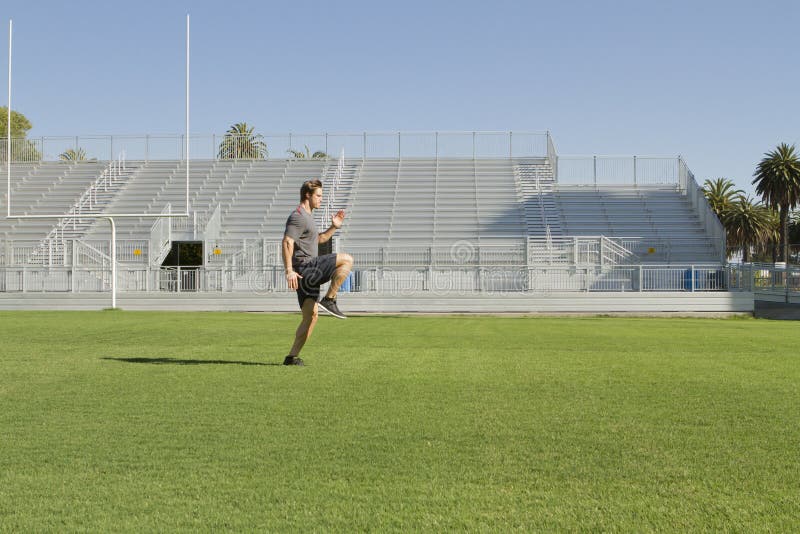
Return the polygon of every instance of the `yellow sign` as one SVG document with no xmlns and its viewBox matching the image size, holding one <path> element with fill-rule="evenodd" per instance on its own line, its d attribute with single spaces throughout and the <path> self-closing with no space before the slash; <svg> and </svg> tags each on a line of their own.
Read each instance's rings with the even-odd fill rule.
<svg viewBox="0 0 800 534">
<path fill-rule="evenodd" d="M 133 253 L 136 256 L 140 256 L 142 253 L 143 252 L 139 249 L 135 249 L 134 248 Z"/>
<path fill-rule="evenodd" d="M 221 249 L 219 248 L 215 248 L 213 251 L 214 255 L 221 255 L 222 253 Z"/>
<path fill-rule="evenodd" d="M 648 248 L 648 254 L 654 254 L 656 251 L 657 250 L 653 247 L 649 247 L 651 248 Z"/>
</svg>

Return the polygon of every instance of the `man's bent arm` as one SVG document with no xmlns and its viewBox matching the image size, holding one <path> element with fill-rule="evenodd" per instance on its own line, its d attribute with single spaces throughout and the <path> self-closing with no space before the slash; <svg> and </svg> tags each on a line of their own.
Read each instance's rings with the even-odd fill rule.
<svg viewBox="0 0 800 534">
<path fill-rule="evenodd" d="M 327 229 L 327 230 L 319 234 L 318 239 L 318 244 L 322 244 L 330 240 L 333 236 L 338 228 L 332 225 Z"/>
</svg>

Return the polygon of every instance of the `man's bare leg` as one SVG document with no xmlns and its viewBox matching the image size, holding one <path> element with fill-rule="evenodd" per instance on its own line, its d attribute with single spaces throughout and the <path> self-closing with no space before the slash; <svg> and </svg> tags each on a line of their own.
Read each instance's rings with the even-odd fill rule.
<svg viewBox="0 0 800 534">
<path fill-rule="evenodd" d="M 297 358 L 305 343 L 310 337 L 318 318 L 317 303 L 313 298 L 306 298 L 303 303 L 302 310 L 302 320 L 296 331 L 296 335 L 294 343 L 288 355 Z"/>
<path fill-rule="evenodd" d="M 353 258 L 349 254 L 343 253 L 337 253 L 336 264 L 336 268 L 332 277 L 330 285 L 325 297 L 329 299 L 335 299 L 338 291 L 344 281 L 351 272 L 353 264 Z"/>
</svg>

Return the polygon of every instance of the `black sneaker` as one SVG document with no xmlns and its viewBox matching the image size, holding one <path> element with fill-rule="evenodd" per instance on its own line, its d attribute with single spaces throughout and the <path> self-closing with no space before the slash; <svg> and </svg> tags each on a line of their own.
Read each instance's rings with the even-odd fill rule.
<svg viewBox="0 0 800 534">
<path fill-rule="evenodd" d="M 335 299 L 330 299 L 325 297 L 318 303 L 320 308 L 335 317 L 341 319 L 346 319 L 347 317 L 339 310 Z"/>
<path fill-rule="evenodd" d="M 284 360 L 283 365 L 289 365 L 304 366 L 304 361 L 300 358 L 289 355 L 287 356 L 286 356 Z"/>
</svg>

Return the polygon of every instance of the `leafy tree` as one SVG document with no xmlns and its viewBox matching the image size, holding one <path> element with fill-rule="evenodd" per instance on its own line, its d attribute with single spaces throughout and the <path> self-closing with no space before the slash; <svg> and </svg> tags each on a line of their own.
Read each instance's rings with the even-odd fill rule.
<svg viewBox="0 0 800 534">
<path fill-rule="evenodd" d="M 767 243 L 774 228 L 772 210 L 748 197 L 741 196 L 723 213 L 723 223 L 728 231 L 728 245 L 735 249 L 741 249 L 743 261 L 749 261 L 751 249 L 758 247 L 762 247 Z"/>
<path fill-rule="evenodd" d="M 742 190 L 736 189 L 732 180 L 724 178 L 718 178 L 714 180 L 706 179 L 703 187 L 703 191 L 712 209 L 721 221 L 724 214 L 734 203 L 738 201 L 739 197 L 745 193 Z"/>
<path fill-rule="evenodd" d="M 80 161 L 87 161 L 85 149 L 78 147 L 80 148 L 75 149 L 71 148 L 63 152 L 58 156 L 61 161 L 73 162 Z"/>
<path fill-rule="evenodd" d="M 771 208 L 767 207 L 768 215 L 768 228 L 764 240 L 754 246 L 755 257 L 752 261 L 759 261 L 775 263 L 777 261 L 780 241 L 780 220 L 778 212 Z"/>
<path fill-rule="evenodd" d="M 789 215 L 792 209 L 800 205 L 800 159 L 795 151 L 795 146 L 782 143 L 775 150 L 765 153 L 765 156 L 758 165 L 752 182 L 756 187 L 756 191 L 768 206 L 778 210 L 780 221 L 779 241 L 781 245 L 778 256 L 779 261 L 787 261 L 789 248 Z"/>
<path fill-rule="evenodd" d="M 36 147 L 35 143 L 29 140 L 25 139 L 28 131 L 32 128 L 32 124 L 22 113 L 12 110 L 11 114 L 12 162 L 37 161 L 41 160 L 41 153 Z M 7 139 L 8 107 L 0 107 L 0 162 L 5 162 L 7 155 Z"/>
<path fill-rule="evenodd" d="M 292 149 L 288 149 L 286 152 L 296 159 L 325 159 L 329 157 L 328 154 L 322 151 L 316 151 L 311 155 L 308 145 L 304 145 L 305 147 L 305 152 L 297 150 Z"/>
<path fill-rule="evenodd" d="M 218 159 L 265 159 L 268 155 L 268 150 L 261 134 L 254 134 L 254 128 L 247 125 L 247 123 L 238 123 L 233 125 L 229 128 L 220 144 L 218 155 Z"/>
<path fill-rule="evenodd" d="M 704 183 L 703 190 L 705 196 L 711 208 L 725 228 L 726 234 L 726 240 L 729 248 L 734 249 L 741 248 L 737 245 L 732 244 L 736 242 L 736 238 L 731 233 L 736 229 L 730 225 L 733 223 L 726 223 L 726 215 L 744 193 L 742 190 L 736 189 L 732 180 L 724 178 L 718 178 L 714 180 L 706 179 Z"/>
<path fill-rule="evenodd" d="M 12 110 L 11 117 L 11 138 L 22 138 L 26 137 L 27 133 L 32 127 L 31 122 L 21 113 Z M 5 137 L 7 136 L 8 111 L 8 106 L 0 107 L 0 136 Z"/>
</svg>

